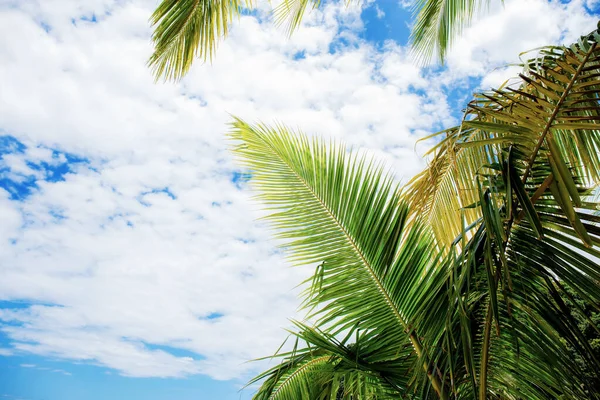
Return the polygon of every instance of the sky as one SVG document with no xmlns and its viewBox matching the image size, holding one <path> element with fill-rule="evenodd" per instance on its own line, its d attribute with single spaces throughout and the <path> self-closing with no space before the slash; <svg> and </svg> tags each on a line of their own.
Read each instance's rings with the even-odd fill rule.
<svg viewBox="0 0 600 400">
<path fill-rule="evenodd" d="M 309 15 L 291 40 L 269 20 L 269 2 L 258 2 L 258 11 L 236 20 L 212 63 L 197 62 L 186 78 L 177 83 L 156 83 L 145 64 L 152 50 L 148 20 L 157 0 L 0 0 L 0 323 L 0 399 L 20 400 L 173 399 L 250 399 L 253 387 L 240 391 L 248 380 L 273 362 L 247 362 L 273 353 L 286 338 L 291 318 L 302 319 L 298 285 L 316 266 L 290 267 L 260 216 L 264 215 L 251 190 L 248 173 L 234 163 L 225 134 L 232 114 L 251 122 L 278 123 L 370 150 L 392 167 L 399 182 L 405 182 L 425 165 L 421 156 L 426 145 L 415 146 L 417 139 L 457 123 L 472 91 L 496 87 L 518 73 L 519 53 L 544 45 L 568 43 L 596 28 L 599 1 L 506 0 L 503 7 L 496 0 L 454 45 L 445 65 L 419 66 L 412 61 L 407 45 L 411 17 L 409 0 L 384 0 L 361 3 L 327 2 Z"/>
</svg>

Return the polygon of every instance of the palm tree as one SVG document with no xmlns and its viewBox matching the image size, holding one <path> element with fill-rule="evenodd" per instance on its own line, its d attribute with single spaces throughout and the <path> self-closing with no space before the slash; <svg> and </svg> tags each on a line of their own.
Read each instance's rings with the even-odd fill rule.
<svg viewBox="0 0 600 400">
<path fill-rule="evenodd" d="M 243 7 L 252 8 L 253 2 L 249 0 L 162 0 L 150 19 L 154 28 L 153 39 L 155 50 L 148 62 L 154 72 L 156 79 L 178 80 L 186 74 L 196 58 L 206 60 L 212 58 L 219 40 L 227 35 L 230 25 L 235 17 L 240 15 Z M 453 41 L 471 21 L 473 16 L 487 0 L 416 0 L 413 7 L 416 17 L 411 37 L 412 44 L 416 55 L 421 61 L 429 62 L 437 51 L 438 59 L 442 62 Z M 308 6 L 315 8 L 320 5 L 321 0 L 285 0 L 272 11 L 276 23 L 285 25 L 289 34 L 299 27 Z"/>
<path fill-rule="evenodd" d="M 593 32 L 569 47 L 547 47 L 525 65 L 519 84 L 475 95 L 460 126 L 440 132 L 428 167 L 401 189 L 377 161 L 359 152 L 348 152 L 345 146 L 290 132 L 284 127 L 252 126 L 236 119 L 231 135 L 238 143 L 235 152 L 250 171 L 263 203 L 272 212 L 269 218 L 294 263 L 318 265 L 303 294 L 311 323 L 297 323 L 295 344 L 278 365 L 254 379 L 263 383 L 254 399 L 464 399 L 598 399 L 597 384 L 585 371 L 600 371 L 600 365 L 573 315 L 573 303 L 600 309 L 600 205 L 592 196 L 600 182 L 600 53 L 598 32 Z M 572 299 L 572 293 L 578 295 L 569 308 L 563 299 Z M 574 313 L 585 319 L 583 309 Z"/>
</svg>

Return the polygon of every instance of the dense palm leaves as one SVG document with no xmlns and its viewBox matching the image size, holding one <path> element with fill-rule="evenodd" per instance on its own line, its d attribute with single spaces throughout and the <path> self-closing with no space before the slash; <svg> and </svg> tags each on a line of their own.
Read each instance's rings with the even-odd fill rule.
<svg viewBox="0 0 600 400">
<path fill-rule="evenodd" d="M 288 132 L 284 127 L 251 126 L 237 119 L 231 133 L 239 159 L 251 172 L 259 197 L 271 212 L 269 218 L 293 263 L 317 265 L 304 295 L 311 325 L 297 323 L 293 350 L 279 355 L 283 362 L 255 378 L 262 383 L 256 399 L 501 399 L 600 399 L 599 361 L 581 326 L 594 326 L 589 309 L 600 311 L 600 205 L 592 194 L 600 184 L 600 34 L 593 32 L 570 47 L 548 47 L 526 64 L 519 83 L 476 95 L 459 126 L 440 132 L 438 144 L 431 150 L 429 166 L 401 190 L 375 160 L 344 146 Z M 156 50 L 150 61 L 158 78 L 178 79 L 185 74 L 196 57 L 209 58 L 243 4 L 235 0 L 164 0 L 152 17 Z M 417 19 L 412 38 L 417 54 L 428 60 L 437 50 L 443 59 L 453 36 L 469 23 L 481 0 L 421 0 L 416 2 Z M 308 6 L 319 6 L 319 0 L 285 0 L 274 10 L 278 23 L 288 22 L 288 32 L 297 28 Z"/>
<path fill-rule="evenodd" d="M 151 17 L 151 22 L 154 27 L 153 39 L 155 50 L 148 62 L 157 79 L 176 80 L 181 78 L 187 73 L 196 57 L 205 60 L 212 58 L 219 40 L 226 36 L 234 16 L 239 16 L 243 7 L 252 8 L 255 2 L 236 0 L 163 0 Z M 474 13 L 484 1 L 480 0 L 417 0 L 414 5 L 416 20 L 411 37 L 416 56 L 428 62 L 436 51 L 442 61 L 454 38 L 461 33 L 462 29 L 470 23 Z M 279 25 L 285 25 L 287 33 L 290 34 L 299 27 L 308 7 L 316 8 L 321 4 L 321 0 L 283 0 L 273 11 L 274 20 Z"/>
<path fill-rule="evenodd" d="M 318 264 L 304 298 L 315 326 L 297 325 L 298 346 L 282 356 L 284 362 L 256 378 L 264 380 L 257 399 L 359 399 L 414 398 L 499 399 L 600 398 L 598 377 L 590 376 L 589 371 L 600 371 L 598 360 L 580 328 L 585 308 L 600 309 L 600 206 L 591 195 L 600 182 L 600 61 L 599 36 L 595 31 L 570 47 L 549 47 L 525 65 L 520 84 L 474 96 L 462 125 L 440 133 L 445 136 L 432 151 L 430 166 L 401 191 L 374 161 L 339 144 L 326 145 L 320 140 L 289 132 L 282 127 L 251 126 L 236 120 L 232 134 L 240 160 L 250 169 L 261 199 L 272 213 L 269 218 L 295 264 Z"/>
</svg>

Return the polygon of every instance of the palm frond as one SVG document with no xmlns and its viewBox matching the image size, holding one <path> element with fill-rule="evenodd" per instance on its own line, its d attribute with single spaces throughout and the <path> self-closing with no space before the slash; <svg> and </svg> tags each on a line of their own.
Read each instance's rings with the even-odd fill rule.
<svg viewBox="0 0 600 400">
<path fill-rule="evenodd" d="M 300 25 L 304 17 L 306 10 L 310 5 L 314 9 L 318 8 L 322 0 L 283 0 L 273 11 L 274 18 L 277 25 L 285 25 L 288 35 L 291 35 Z"/>
<path fill-rule="evenodd" d="M 155 49 L 148 62 L 155 75 L 156 79 L 177 80 L 183 77 L 187 72 L 196 58 L 207 59 L 211 58 L 216 48 L 218 41 L 228 33 L 229 25 L 235 15 L 239 15 L 242 2 L 238 0 L 163 0 L 152 15 L 151 20 L 154 30 L 152 38 L 154 43 Z"/>
<path fill-rule="evenodd" d="M 260 191 L 259 198 L 272 213 L 268 217 L 278 237 L 287 240 L 286 247 L 292 261 L 298 264 L 314 263 L 319 265 L 305 304 L 315 310 L 313 315 L 319 327 L 328 327 L 333 335 L 358 329 L 365 330 L 376 336 L 384 348 L 393 354 L 408 346 L 413 348 L 413 362 L 421 364 L 412 371 L 417 381 L 426 375 L 432 387 L 443 399 L 446 395 L 443 381 L 430 362 L 430 355 L 440 349 L 437 342 L 443 334 L 444 321 L 438 317 L 447 309 L 447 297 L 437 295 L 445 290 L 446 274 L 439 252 L 426 228 L 416 222 L 406 230 L 408 208 L 401 202 L 399 189 L 388 174 L 371 159 L 363 155 L 348 153 L 343 143 L 327 145 L 318 138 L 311 139 L 301 134 L 292 134 L 282 127 L 271 129 L 265 126 L 251 126 L 237 119 L 231 137 L 240 143 L 235 149 L 243 165 L 250 169 L 253 183 Z M 423 338 L 432 338 L 432 342 L 423 343 Z"/>
<path fill-rule="evenodd" d="M 426 63 L 430 62 L 435 55 L 443 62 L 447 53 L 456 37 L 462 33 L 463 29 L 469 26 L 474 15 L 483 4 L 490 0 L 417 0 L 413 8 L 416 18 L 411 34 L 412 47 L 417 58 Z"/>
</svg>

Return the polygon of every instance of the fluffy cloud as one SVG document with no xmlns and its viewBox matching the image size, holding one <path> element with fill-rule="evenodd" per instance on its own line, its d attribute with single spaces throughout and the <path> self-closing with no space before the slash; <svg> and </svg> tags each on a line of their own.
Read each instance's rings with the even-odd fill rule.
<svg viewBox="0 0 600 400">
<path fill-rule="evenodd" d="M 296 286 L 314 267 L 289 268 L 263 225 L 257 222 L 260 207 L 252 201 L 243 173 L 233 163 L 224 134 L 230 113 L 252 121 L 279 121 L 311 133 L 337 137 L 380 154 L 397 170 L 398 179 L 407 179 L 424 165 L 414 150 L 414 141 L 432 130 L 455 122 L 443 89 L 475 73 L 487 85 L 504 78 L 489 72 L 496 64 L 512 61 L 517 51 L 577 34 L 592 20 L 584 15 L 581 3 L 509 2 L 466 33 L 451 55 L 448 69 L 423 71 L 413 65 L 404 47 L 391 43 L 379 51 L 357 37 L 362 26 L 359 8 L 330 4 L 320 11 L 313 11 L 302 29 L 289 41 L 278 28 L 253 16 L 242 16 L 220 48 L 213 64 L 197 65 L 180 84 L 155 84 L 145 64 L 150 52 L 148 19 L 155 1 L 28 1 L 0 6 L 0 59 L 0 128 L 26 146 L 2 157 L 2 177 L 12 182 L 35 182 L 36 187 L 24 199 L 16 199 L 13 191 L 0 189 L 0 299 L 26 301 L 32 306 L 0 309 L 1 330 L 11 339 L 11 349 L 0 349 L 0 354 L 26 352 L 112 367 L 124 375 L 176 377 L 202 373 L 220 379 L 242 376 L 255 366 L 244 361 L 271 353 L 284 339 L 289 317 L 299 316 Z M 49 175 L 58 168 L 67 169 L 57 178 Z M 544 23 L 534 11 L 552 16 Z M 483 27 L 490 28 L 487 38 L 481 38 Z"/>
</svg>

